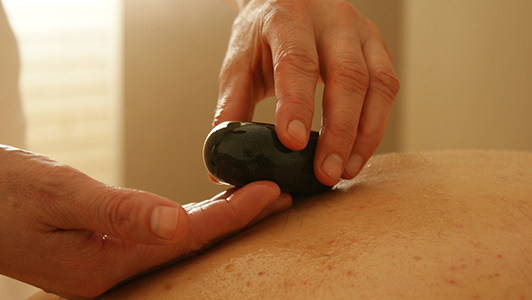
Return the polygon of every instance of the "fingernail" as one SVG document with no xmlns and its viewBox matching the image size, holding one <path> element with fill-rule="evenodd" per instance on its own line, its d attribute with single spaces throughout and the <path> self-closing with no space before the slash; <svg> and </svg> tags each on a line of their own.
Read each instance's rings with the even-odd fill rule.
<svg viewBox="0 0 532 300">
<path fill-rule="evenodd" d="M 151 229 L 154 234 L 160 238 L 170 240 L 174 237 L 176 229 L 178 223 L 178 219 L 179 213 L 177 208 L 166 206 L 159 206 L 154 209 L 151 216 L 150 223 Z"/>
<path fill-rule="evenodd" d="M 287 130 L 288 134 L 301 143 L 305 143 L 306 145 L 306 138 L 307 134 L 305 125 L 300 121 L 298 120 L 292 120 L 289 124 Z"/>
<path fill-rule="evenodd" d="M 361 168 L 363 163 L 363 159 L 360 155 L 354 154 L 349 158 L 345 170 L 351 178 L 355 177 L 358 173 Z"/>
<path fill-rule="evenodd" d="M 332 155 L 327 156 L 323 163 L 322 164 L 322 170 L 332 179 L 336 181 L 339 181 L 342 171 L 343 166 L 343 162 L 339 155 L 335 154 L 330 154 Z"/>
</svg>

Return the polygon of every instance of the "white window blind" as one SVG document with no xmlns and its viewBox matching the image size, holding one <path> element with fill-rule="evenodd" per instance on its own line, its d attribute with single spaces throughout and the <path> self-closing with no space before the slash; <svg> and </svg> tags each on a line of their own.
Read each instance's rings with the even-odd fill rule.
<svg viewBox="0 0 532 300">
<path fill-rule="evenodd" d="M 119 0 L 2 0 L 18 42 L 22 60 L 21 89 L 27 124 L 27 148 L 74 167 L 103 182 L 115 185 L 120 185 L 119 157 L 120 143 L 119 125 L 120 119 L 119 99 L 120 95 L 119 83 L 120 53 L 120 27 Z"/>
</svg>

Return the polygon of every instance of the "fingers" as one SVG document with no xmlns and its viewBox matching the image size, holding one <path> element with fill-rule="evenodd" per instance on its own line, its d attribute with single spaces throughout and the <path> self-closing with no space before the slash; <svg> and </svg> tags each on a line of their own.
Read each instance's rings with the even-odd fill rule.
<svg viewBox="0 0 532 300">
<path fill-rule="evenodd" d="M 280 140 L 287 147 L 293 150 L 302 150 L 307 145 L 314 112 L 314 94 L 319 76 L 319 63 L 313 27 L 310 19 L 300 7 L 293 7 L 287 6 L 278 8 L 268 16 L 264 25 L 264 34 L 271 48 L 274 73 L 275 94 L 277 99 L 276 118 L 276 130 Z"/>
<path fill-rule="evenodd" d="M 383 45 L 382 41 L 373 38 L 366 41 L 362 47 L 369 73 L 369 85 L 362 112 L 360 119 L 356 140 L 352 148 L 349 161 L 346 167 L 342 177 L 348 179 L 355 177 L 367 161 L 375 151 L 382 140 L 395 97 L 399 91 L 400 85 L 393 68 L 391 56 L 389 52 Z"/>
<path fill-rule="evenodd" d="M 266 3 L 257 10 L 258 23 L 242 17 L 235 24 L 229 49 L 220 78 L 220 98 L 215 124 L 227 120 L 251 120 L 255 104 L 273 90 L 277 98 L 276 119 L 277 136 L 285 146 L 293 150 L 302 150 L 307 143 L 314 113 L 314 94 L 318 80 L 323 80 L 325 87 L 323 103 L 322 128 L 314 163 L 317 178 L 326 185 L 334 185 L 342 178 L 353 178 L 376 149 L 382 138 L 393 101 L 400 87 L 393 69 L 392 57 L 378 29 L 346 1 L 275 1 Z"/>
<path fill-rule="evenodd" d="M 286 209 L 291 206 L 291 199 L 289 194 L 281 194 L 279 188 L 275 183 L 266 181 L 254 182 L 236 190 L 229 190 L 209 200 L 186 207 L 190 218 L 190 230 L 191 238 L 196 244 L 192 251 L 198 250 L 218 239 L 225 236 L 250 224 L 273 213 Z"/>
<path fill-rule="evenodd" d="M 393 100 L 398 92 L 399 84 L 394 72 L 388 49 L 377 28 L 370 22 L 364 19 L 364 24 L 334 24 L 337 28 L 328 28 L 327 32 L 335 32 L 335 35 L 321 35 L 318 45 L 325 87 L 323 103 L 323 126 L 318 144 L 315 162 L 316 175 L 321 182 L 328 185 L 335 185 L 341 177 L 353 179 L 376 149 L 382 138 Z M 366 28 L 362 35 L 358 33 L 351 28 L 362 27 Z M 349 18 L 355 20 L 361 18 Z"/>
<path fill-rule="evenodd" d="M 93 231 L 129 241 L 152 244 L 172 244 L 183 238 L 188 230 L 188 218 L 185 211 L 176 203 L 164 198 L 144 192 L 134 190 L 117 188 L 105 185 L 72 168 L 39 155 L 24 151 L 9 149 L 1 151 L 0 155 L 4 154 L 3 160 L 13 162 L 3 166 L 8 170 L 16 165 L 14 178 L 21 181 L 16 185 L 28 187 L 19 191 L 15 198 L 30 209 L 22 211 L 35 220 L 35 225 L 43 231 L 74 230 Z M 22 201 L 26 196 L 29 201 Z"/>
<path fill-rule="evenodd" d="M 338 182 L 348 161 L 352 146 L 356 138 L 359 120 L 369 83 L 368 69 L 361 48 L 361 41 L 357 31 L 353 30 L 357 25 L 353 16 L 347 24 L 340 23 L 332 25 L 326 30 L 335 33 L 330 35 L 322 34 L 318 44 L 322 69 L 322 75 L 325 85 L 323 104 L 323 121 L 320 138 L 318 142 L 317 151 L 315 158 L 315 169 L 317 178 L 326 185 L 333 185 Z"/>
<path fill-rule="evenodd" d="M 68 224 L 62 224 L 64 229 L 79 229 L 90 230 L 128 241 L 149 244 L 156 244 L 165 245 L 174 244 L 184 238 L 188 231 L 188 217 L 184 209 L 176 203 L 167 199 L 148 193 L 134 190 L 118 188 L 90 183 L 78 186 L 83 187 L 68 204 L 70 211 L 64 216 L 77 216 L 68 220 Z"/>
</svg>

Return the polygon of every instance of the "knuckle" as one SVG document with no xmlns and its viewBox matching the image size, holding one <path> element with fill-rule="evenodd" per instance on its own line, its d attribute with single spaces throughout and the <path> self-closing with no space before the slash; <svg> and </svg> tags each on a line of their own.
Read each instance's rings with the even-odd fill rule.
<svg viewBox="0 0 532 300">
<path fill-rule="evenodd" d="M 331 122 L 328 126 L 327 132 L 336 139 L 341 140 L 345 140 L 349 141 L 349 144 L 352 145 L 357 136 L 356 128 L 355 128 L 353 123 L 351 119 L 345 118 L 335 118 L 334 122 Z"/>
<path fill-rule="evenodd" d="M 193 227 L 189 236 L 189 243 L 194 250 L 200 249 L 209 243 L 210 239 L 203 233 L 204 227 L 199 227 L 199 229 Z M 205 208 L 206 203 L 210 203 L 210 200 L 207 200 L 201 203 L 200 203 L 198 209 L 197 207 L 197 212 L 198 216 L 201 220 L 200 224 L 213 224 L 216 219 L 216 215 L 212 216 L 209 212 L 210 210 Z M 215 228 L 220 228 L 219 224 L 215 224 Z"/>
<path fill-rule="evenodd" d="M 289 20 L 293 20 L 302 21 L 305 17 L 305 7 L 302 3 L 302 1 L 294 0 L 269 0 L 263 8 L 263 12 L 265 12 L 265 18 L 264 18 L 266 26 L 279 26 L 276 24 L 290 24 L 285 22 Z M 283 21 L 283 23 L 276 23 L 279 21 Z"/>
<path fill-rule="evenodd" d="M 300 89 L 294 89 L 284 92 L 278 94 L 279 101 L 279 107 L 287 104 L 292 107 L 289 111 L 296 111 L 297 115 L 301 116 L 305 118 L 311 118 L 314 113 L 314 105 L 312 101 L 314 100 L 313 95 L 307 91 Z"/>
<path fill-rule="evenodd" d="M 71 189 L 78 184 L 83 185 L 86 178 L 81 173 L 70 167 L 58 164 L 48 166 L 46 171 L 41 173 L 39 177 L 32 181 L 27 183 L 33 193 L 37 193 L 42 205 L 41 207 L 46 216 L 54 216 L 59 211 L 63 211 L 73 209 L 77 213 L 79 208 L 71 205 L 75 200 L 78 195 L 78 191 Z M 56 226 L 63 226 L 62 221 L 70 222 L 69 214 L 63 214 L 63 218 L 58 218 L 50 219 L 47 217 L 47 222 Z"/>
<path fill-rule="evenodd" d="M 330 81 L 336 85 L 349 92 L 363 94 L 365 94 L 368 88 L 370 83 L 370 79 L 369 74 L 366 68 L 363 64 L 356 60 L 351 58 L 342 58 L 337 60 L 333 67 L 331 74 L 329 76 Z"/>
<path fill-rule="evenodd" d="M 228 200 L 224 200 L 223 204 L 226 204 L 226 209 L 223 220 L 220 221 L 224 223 L 229 227 L 233 226 L 235 227 L 234 229 L 242 228 L 242 227 L 246 226 L 249 221 L 248 219 L 246 222 L 246 219 L 239 209 L 238 209 L 232 201 Z"/>
<path fill-rule="evenodd" d="M 384 133 L 378 130 L 372 130 L 368 127 L 362 127 L 359 131 L 357 137 L 357 144 L 359 140 L 361 142 L 359 143 L 368 146 L 364 148 L 375 149 L 376 149 L 378 145 L 379 145 L 383 138 Z"/>
<path fill-rule="evenodd" d="M 247 224 L 245 216 L 242 212 L 230 198 L 216 200 L 212 203 L 219 206 L 216 213 L 212 210 L 203 210 L 205 219 L 215 228 L 220 231 L 217 235 L 225 234 L 226 232 L 235 230 L 243 227 Z"/>
<path fill-rule="evenodd" d="M 335 4 L 337 9 L 335 10 L 339 15 L 340 18 L 344 20 L 351 20 L 353 21 L 358 20 L 361 16 L 360 12 L 349 2 L 347 1 L 336 1 Z"/>
<path fill-rule="evenodd" d="M 318 78 L 320 70 L 319 66 L 319 62 L 316 56 L 303 47 L 292 43 L 282 45 L 276 62 L 274 67 L 277 72 L 282 73 L 295 73 L 299 75 L 302 75 L 313 78 Z"/>
<path fill-rule="evenodd" d="M 50 207 L 56 208 L 63 205 L 62 201 L 69 199 L 69 192 L 66 187 L 64 178 L 61 176 L 56 176 L 56 174 L 50 173 L 50 176 L 43 177 L 40 181 L 30 183 L 30 186 L 36 190 L 42 200 Z"/>
<path fill-rule="evenodd" d="M 274 52 L 276 52 L 273 63 L 274 72 L 290 73 L 314 78 L 318 78 L 320 69 L 318 56 L 315 50 L 302 42 L 301 34 L 309 34 L 308 29 L 308 17 L 307 6 L 301 1 L 279 1 L 274 0 L 268 2 L 265 14 L 261 25 L 261 32 L 271 40 L 270 44 L 275 46 Z M 278 24 L 286 24 L 284 27 Z"/>
<path fill-rule="evenodd" d="M 371 36 L 378 37 L 383 40 L 382 35 L 377 25 L 369 19 L 365 18 L 364 23 L 364 24 L 367 29 L 371 34 Z"/>
<path fill-rule="evenodd" d="M 104 192 L 104 199 L 108 199 L 103 204 L 102 211 L 100 214 L 100 221 L 103 227 L 110 227 L 109 230 L 120 235 L 120 233 L 127 232 L 134 227 L 133 220 L 137 219 L 138 212 L 137 207 L 132 200 L 133 194 L 132 192 L 119 189 L 112 189 L 109 191 Z"/>
<path fill-rule="evenodd" d="M 193 228 L 190 237 L 190 241 L 193 246 L 193 249 L 200 249 L 209 243 L 213 239 L 243 227 L 246 225 L 245 218 L 229 199 L 219 199 L 217 200 L 208 200 L 200 204 L 197 212 L 198 216 L 203 221 L 199 223 L 205 224 L 205 226 Z M 205 232 L 211 233 L 206 235 Z"/>
<path fill-rule="evenodd" d="M 372 72 L 370 80 L 370 85 L 373 90 L 383 96 L 383 99 L 391 105 L 393 102 L 400 89 L 400 83 L 394 72 L 392 70 L 385 68 L 381 68 Z"/>
</svg>

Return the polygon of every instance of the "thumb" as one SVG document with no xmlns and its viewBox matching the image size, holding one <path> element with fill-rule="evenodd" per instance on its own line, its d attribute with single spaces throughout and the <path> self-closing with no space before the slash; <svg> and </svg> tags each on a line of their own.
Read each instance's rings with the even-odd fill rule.
<svg viewBox="0 0 532 300">
<path fill-rule="evenodd" d="M 256 181 L 237 189 L 231 189 L 211 199 L 201 202 L 188 205 L 185 205 L 190 218 L 190 233 L 192 240 L 197 243 L 193 248 L 194 251 L 210 245 L 231 234 L 271 214 L 288 208 L 292 203 L 291 198 L 289 194 L 282 194 L 279 188 L 275 183 L 267 181 Z M 272 204 L 278 201 L 280 201 L 276 204 Z"/>
<path fill-rule="evenodd" d="M 125 240 L 135 242 L 147 244 L 173 244 L 183 239 L 187 233 L 189 224 L 188 216 L 184 209 L 176 203 L 165 198 L 145 192 L 136 190 L 119 188 L 108 186 L 103 186 L 80 193 L 71 203 L 79 208 L 71 208 L 71 211 L 79 211 L 75 218 L 69 220 L 73 229 L 90 230 Z"/>
</svg>

